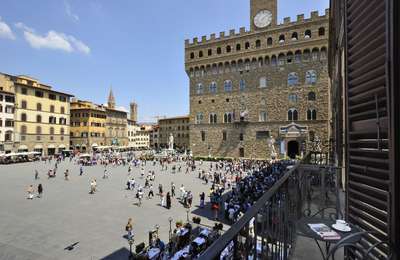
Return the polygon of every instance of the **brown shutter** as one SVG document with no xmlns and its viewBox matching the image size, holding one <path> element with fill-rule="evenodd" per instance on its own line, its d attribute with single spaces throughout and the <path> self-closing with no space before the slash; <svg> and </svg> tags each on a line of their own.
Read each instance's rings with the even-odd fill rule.
<svg viewBox="0 0 400 260">
<path fill-rule="evenodd" d="M 391 200 L 390 186 L 391 178 L 389 163 L 389 142 L 388 81 L 387 36 L 387 0 L 348 0 L 346 5 L 347 61 L 347 118 L 348 122 L 347 137 L 348 144 L 347 159 L 347 217 L 350 222 L 368 231 L 378 231 L 378 235 L 365 237 L 361 244 L 366 247 L 380 241 L 389 240 Z M 384 246 L 379 249 L 385 251 Z"/>
</svg>

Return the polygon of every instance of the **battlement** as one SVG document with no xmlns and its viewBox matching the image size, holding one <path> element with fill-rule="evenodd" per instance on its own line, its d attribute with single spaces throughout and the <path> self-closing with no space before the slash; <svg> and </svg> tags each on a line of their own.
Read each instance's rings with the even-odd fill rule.
<svg viewBox="0 0 400 260">
<path fill-rule="evenodd" d="M 226 40 L 247 35 L 254 32 L 248 30 L 244 27 L 241 27 L 238 32 L 234 29 L 230 29 L 228 33 L 224 32 L 220 32 L 217 38 L 215 33 L 208 36 L 201 36 L 201 41 L 197 36 L 191 40 L 187 39 L 185 41 L 185 48 L 211 43 L 218 41 Z M 318 11 L 312 11 L 310 14 L 310 18 L 305 18 L 304 14 L 297 15 L 296 21 L 291 21 L 291 17 L 285 17 L 282 23 L 275 26 L 270 30 L 279 30 L 280 28 L 284 28 L 288 26 L 292 26 L 297 25 L 301 23 L 306 23 L 310 22 L 323 20 L 329 18 L 329 9 L 325 9 L 325 13 L 321 16 Z"/>
</svg>

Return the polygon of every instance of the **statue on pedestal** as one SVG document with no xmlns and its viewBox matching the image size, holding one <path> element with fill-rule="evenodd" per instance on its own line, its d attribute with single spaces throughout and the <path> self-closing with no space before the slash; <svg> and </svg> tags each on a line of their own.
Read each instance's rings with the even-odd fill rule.
<svg viewBox="0 0 400 260">
<path fill-rule="evenodd" d="M 174 148 L 174 138 L 172 133 L 170 133 L 169 140 L 168 148 L 169 150 L 173 150 Z"/>
<path fill-rule="evenodd" d="M 275 147 L 275 143 L 276 141 L 272 135 L 271 135 L 269 139 L 268 140 L 268 145 L 271 151 L 271 158 L 274 159 L 275 159 L 277 155 Z"/>
</svg>

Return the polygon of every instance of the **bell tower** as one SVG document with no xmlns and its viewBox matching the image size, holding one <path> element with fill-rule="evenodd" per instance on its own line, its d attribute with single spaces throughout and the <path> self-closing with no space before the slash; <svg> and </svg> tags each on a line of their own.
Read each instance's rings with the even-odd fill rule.
<svg viewBox="0 0 400 260">
<path fill-rule="evenodd" d="M 277 0 L 250 0 L 250 20 L 251 18 L 250 25 L 251 31 L 261 30 L 273 27 L 277 24 Z"/>
</svg>

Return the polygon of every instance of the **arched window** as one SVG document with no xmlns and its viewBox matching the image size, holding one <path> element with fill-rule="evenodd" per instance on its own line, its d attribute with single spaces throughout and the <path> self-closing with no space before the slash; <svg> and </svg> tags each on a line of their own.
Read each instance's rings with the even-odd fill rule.
<svg viewBox="0 0 400 260">
<path fill-rule="evenodd" d="M 226 47 L 226 52 L 229 53 L 231 52 L 231 46 L 229 45 L 227 46 Z"/>
<path fill-rule="evenodd" d="M 264 63 L 266 67 L 267 66 L 270 65 L 270 60 L 269 56 L 266 56 L 265 59 Z"/>
<path fill-rule="evenodd" d="M 36 120 L 37 123 L 41 123 L 42 122 L 42 118 L 41 115 L 37 115 Z"/>
<path fill-rule="evenodd" d="M 212 74 L 216 75 L 218 72 L 217 64 L 213 64 L 212 67 Z"/>
<path fill-rule="evenodd" d="M 250 61 L 251 60 L 247 59 L 245 61 L 245 69 L 247 72 L 250 71 Z"/>
<path fill-rule="evenodd" d="M 203 57 L 203 51 L 199 51 L 199 57 Z"/>
<path fill-rule="evenodd" d="M 13 132 L 10 130 L 9 130 L 5 132 L 4 139 L 5 142 L 9 142 L 12 141 Z"/>
<path fill-rule="evenodd" d="M 63 114 L 65 114 L 65 107 L 62 106 L 60 109 L 60 113 Z"/>
<path fill-rule="evenodd" d="M 197 113 L 196 116 L 196 124 L 201 124 L 203 120 L 203 113 L 199 112 L 201 113 Z"/>
<path fill-rule="evenodd" d="M 42 130 L 40 126 L 37 126 L 36 129 L 36 134 L 40 135 L 42 132 Z"/>
<path fill-rule="evenodd" d="M 190 54 L 190 58 L 193 59 L 195 58 L 195 56 L 193 52 L 191 53 Z"/>
<path fill-rule="evenodd" d="M 272 46 L 273 45 L 273 41 L 272 37 L 268 37 L 267 42 L 267 46 Z"/>
<path fill-rule="evenodd" d="M 297 121 L 298 119 L 298 114 L 297 110 L 292 108 L 292 110 L 291 108 L 288 112 L 288 120 L 291 121 Z"/>
<path fill-rule="evenodd" d="M 279 37 L 279 43 L 282 44 L 285 42 L 285 35 L 281 34 Z"/>
<path fill-rule="evenodd" d="M 241 49 L 241 45 L 240 44 L 236 44 L 236 51 L 240 51 Z"/>
<path fill-rule="evenodd" d="M 65 131 L 64 128 L 61 128 L 60 131 L 60 133 L 62 136 L 65 135 Z"/>
<path fill-rule="evenodd" d="M 266 122 L 267 120 L 267 112 L 265 111 L 260 111 L 259 116 L 259 122 Z"/>
<path fill-rule="evenodd" d="M 319 36 L 324 36 L 325 34 L 325 28 L 324 27 L 320 27 L 318 31 Z"/>
<path fill-rule="evenodd" d="M 55 112 L 55 108 L 54 105 L 51 105 L 50 108 L 50 112 L 53 113 Z"/>
<path fill-rule="evenodd" d="M 298 96 L 295 94 L 289 94 L 289 97 L 288 95 L 289 102 L 293 103 L 297 103 L 298 101 Z"/>
<path fill-rule="evenodd" d="M 287 83 L 288 81 L 288 86 L 294 86 L 299 84 L 298 74 L 295 72 L 290 73 L 288 74 L 288 78 Z"/>
<path fill-rule="evenodd" d="M 264 58 L 260 57 L 258 59 L 258 67 L 262 68 L 261 67 L 263 66 L 263 59 Z"/>
<path fill-rule="evenodd" d="M 189 76 L 192 77 L 194 76 L 194 72 L 193 68 L 190 68 L 189 72 Z"/>
<path fill-rule="evenodd" d="M 233 113 L 229 112 L 227 113 L 225 113 L 224 116 L 224 123 L 231 123 L 233 120 Z"/>
<path fill-rule="evenodd" d="M 298 33 L 297 32 L 293 32 L 292 35 L 292 41 L 297 41 L 298 39 Z"/>
<path fill-rule="evenodd" d="M 322 47 L 321 49 L 320 56 L 320 60 L 326 60 L 327 56 L 327 52 L 326 47 Z"/>
<path fill-rule="evenodd" d="M 295 63 L 301 63 L 301 55 L 302 55 L 300 50 L 297 50 L 295 53 Z"/>
<path fill-rule="evenodd" d="M 20 130 L 21 134 L 26 134 L 27 132 L 27 126 L 23 125 L 22 125 Z"/>
<path fill-rule="evenodd" d="M 319 58 L 319 50 L 318 48 L 314 48 L 312 51 L 312 59 L 313 61 L 317 61 Z"/>
<path fill-rule="evenodd" d="M 265 77 L 261 77 L 259 81 L 259 88 L 266 88 L 267 86 L 267 78 Z"/>
<path fill-rule="evenodd" d="M 244 91 L 246 87 L 246 84 L 244 79 L 241 79 L 239 83 L 239 87 L 240 91 Z"/>
<path fill-rule="evenodd" d="M 316 84 L 317 80 L 317 74 L 315 70 L 310 70 L 306 72 L 306 84 L 312 85 Z"/>
<path fill-rule="evenodd" d="M 231 92 L 232 90 L 232 81 L 230 80 L 226 80 L 224 83 L 224 91 L 227 92 Z"/>
<path fill-rule="evenodd" d="M 210 113 L 209 118 L 209 123 L 212 124 L 216 124 L 217 122 L 217 115 L 214 113 Z"/>
<path fill-rule="evenodd" d="M 50 135 L 54 135 L 54 131 L 55 133 L 54 128 L 54 127 L 50 127 Z"/>
<path fill-rule="evenodd" d="M 316 100 L 316 96 L 315 92 L 309 92 L 308 95 L 308 100 L 311 101 L 315 101 Z"/>
<path fill-rule="evenodd" d="M 245 48 L 246 50 L 250 48 L 250 43 L 248 42 L 245 43 Z"/>
<path fill-rule="evenodd" d="M 303 60 L 305 61 L 309 61 L 310 59 L 310 51 L 311 50 L 307 49 L 305 51 L 304 49 L 303 56 Z"/>
<path fill-rule="evenodd" d="M 221 47 L 218 47 L 217 50 L 217 54 L 221 54 L 222 52 L 222 51 Z"/>
<path fill-rule="evenodd" d="M 42 104 L 41 103 L 37 103 L 37 111 L 41 111 L 42 109 Z"/>
<path fill-rule="evenodd" d="M 278 60 L 279 66 L 281 66 L 285 65 L 285 56 L 282 52 L 280 55 L 279 53 Z"/>
<path fill-rule="evenodd" d="M 271 65 L 273 66 L 277 66 L 277 59 L 275 55 L 274 54 L 271 58 Z"/>
<path fill-rule="evenodd" d="M 288 52 L 286 58 L 287 56 L 287 63 L 290 64 L 292 63 L 293 59 L 293 53 L 290 51 Z"/>
<path fill-rule="evenodd" d="M 308 109 L 307 112 L 307 120 L 316 120 L 317 118 L 317 113 L 315 109 Z"/>
<path fill-rule="evenodd" d="M 256 48 L 260 48 L 261 46 L 261 40 L 256 40 Z"/>
<path fill-rule="evenodd" d="M 311 35 L 311 30 L 307 30 L 306 29 L 304 38 L 307 39 L 311 38 L 312 34 Z"/>
<path fill-rule="evenodd" d="M 21 121 L 25 122 L 26 120 L 27 122 L 27 115 L 24 113 L 22 113 L 21 116 Z"/>
<path fill-rule="evenodd" d="M 212 93 L 216 93 L 217 91 L 217 86 L 216 82 L 211 82 L 209 86 L 209 92 Z"/>
<path fill-rule="evenodd" d="M 211 56 L 212 54 L 212 49 L 208 49 L 208 56 Z"/>
<path fill-rule="evenodd" d="M 198 85 L 197 83 L 196 90 L 196 94 L 203 94 L 204 89 L 203 91 L 203 86 L 200 82 Z"/>
</svg>

